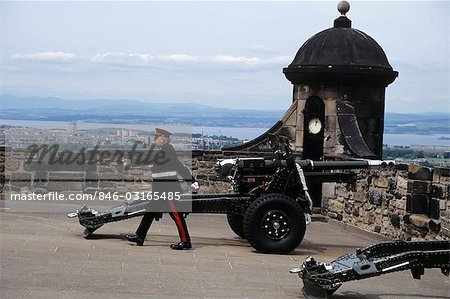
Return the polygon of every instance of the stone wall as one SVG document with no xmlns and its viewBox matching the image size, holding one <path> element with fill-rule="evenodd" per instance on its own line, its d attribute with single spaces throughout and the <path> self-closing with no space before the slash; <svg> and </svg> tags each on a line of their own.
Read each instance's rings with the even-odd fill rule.
<svg viewBox="0 0 450 299">
<path fill-rule="evenodd" d="M 122 194 L 129 191 L 151 191 L 151 169 L 149 165 L 135 163 L 135 156 L 146 152 L 146 150 L 137 150 L 132 151 L 122 150 L 125 159 L 120 161 L 104 157 L 93 164 L 85 163 L 81 165 L 75 162 L 65 165 L 55 164 L 51 165 L 44 161 L 39 165 L 35 161 L 28 163 L 29 152 L 24 149 L 13 149 L 0 147 L 0 167 L 1 171 L 0 182 L 1 198 L 4 199 L 4 190 L 12 192 L 26 192 L 45 193 L 51 191 L 56 191 L 62 193 L 92 193 L 96 191 L 105 192 L 118 192 Z M 229 183 L 218 179 L 214 166 L 217 159 L 226 157 L 220 152 L 211 152 L 204 155 L 199 152 L 193 152 L 192 157 L 179 152 L 179 158 L 184 162 L 186 166 L 191 167 L 193 175 L 197 178 L 201 186 L 200 193 L 226 192 L 230 187 Z M 64 153 L 60 153 L 55 159 L 63 157 Z M 114 156 L 114 151 L 112 151 L 110 156 Z M 186 189 L 189 185 L 183 184 Z"/>
<path fill-rule="evenodd" d="M 0 147 L 0 197 L 1 195 L 0 199 L 3 199 L 4 186 L 5 182 L 5 156 L 4 147 Z M 1 203 L 0 206 L 3 206 Z"/>
<path fill-rule="evenodd" d="M 9 149 L 5 150 L 5 174 L 6 178 L 5 187 L 6 191 L 17 192 L 26 192 L 45 193 L 51 191 L 55 191 L 63 193 L 73 193 L 82 192 L 87 193 L 95 191 L 114 192 L 134 189 L 137 191 L 142 191 L 151 184 L 147 182 L 151 177 L 148 166 L 144 166 L 132 167 L 128 170 L 124 170 L 124 163 L 107 159 L 103 159 L 95 164 L 80 164 L 75 161 L 66 165 L 56 164 L 48 164 L 46 160 L 38 164 L 35 159 L 29 164 L 27 160 L 28 154 L 26 150 L 15 149 L 12 153 Z M 64 153 L 58 155 L 55 160 L 64 155 Z"/>
<path fill-rule="evenodd" d="M 379 170 L 359 170 L 357 183 L 348 185 L 333 183 L 324 184 L 323 191 L 323 212 L 330 217 L 358 227 L 365 230 L 382 234 L 388 237 L 406 239 L 411 238 L 446 239 L 450 238 L 450 203 L 449 196 L 450 184 L 449 169 L 439 168 L 429 168 L 416 165 L 398 165 L 396 169 Z"/>
</svg>

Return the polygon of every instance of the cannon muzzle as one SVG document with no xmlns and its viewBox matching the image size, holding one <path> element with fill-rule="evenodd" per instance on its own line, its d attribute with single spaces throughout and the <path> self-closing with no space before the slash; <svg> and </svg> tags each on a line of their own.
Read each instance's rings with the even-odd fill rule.
<svg viewBox="0 0 450 299">
<path fill-rule="evenodd" d="M 328 170 L 351 169 L 363 169 L 373 167 L 394 168 L 396 163 L 394 160 L 360 160 L 338 161 L 324 161 L 302 160 L 295 160 L 303 169 L 308 170 Z"/>
</svg>

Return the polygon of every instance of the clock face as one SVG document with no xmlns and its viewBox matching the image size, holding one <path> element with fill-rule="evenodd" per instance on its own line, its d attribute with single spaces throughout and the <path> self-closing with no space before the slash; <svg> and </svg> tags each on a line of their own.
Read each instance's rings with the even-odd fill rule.
<svg viewBox="0 0 450 299">
<path fill-rule="evenodd" d="M 322 124 L 319 118 L 314 118 L 312 119 L 311 119 L 308 125 L 308 131 L 312 134 L 318 134 L 322 129 Z"/>
</svg>

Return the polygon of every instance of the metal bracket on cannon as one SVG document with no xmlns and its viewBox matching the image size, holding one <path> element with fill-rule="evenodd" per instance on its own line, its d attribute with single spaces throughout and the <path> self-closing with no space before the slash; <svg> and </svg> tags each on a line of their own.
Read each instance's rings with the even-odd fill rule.
<svg viewBox="0 0 450 299">
<path fill-rule="evenodd" d="M 361 249 L 357 249 L 355 253 L 346 254 L 340 257 L 328 264 L 316 261 L 313 257 L 308 257 L 301 267 L 292 269 L 290 273 L 298 273 L 304 284 L 302 291 L 306 298 L 328 298 L 346 281 L 358 280 L 394 272 L 407 270 L 411 270 L 413 278 L 418 279 L 425 273 L 424 268 L 440 268 L 444 275 L 448 276 L 450 271 L 450 241 L 447 240 L 443 241 L 392 241 L 377 243 Z"/>
</svg>

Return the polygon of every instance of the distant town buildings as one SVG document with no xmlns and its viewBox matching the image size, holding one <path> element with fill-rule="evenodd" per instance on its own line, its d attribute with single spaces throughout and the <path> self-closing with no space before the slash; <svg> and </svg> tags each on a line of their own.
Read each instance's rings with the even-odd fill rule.
<svg viewBox="0 0 450 299">
<path fill-rule="evenodd" d="M 1 143 L 12 147 L 24 148 L 34 144 L 59 144 L 60 148 L 74 150 L 84 147 L 93 147 L 98 145 L 104 148 L 128 148 L 132 146 L 138 141 L 138 148 L 145 148 L 152 144 L 154 139 L 153 132 L 147 132 L 134 130 L 123 128 L 112 128 L 78 129 L 77 123 L 68 123 L 67 130 L 63 129 L 48 129 L 17 126 L 2 126 L 0 131 Z M 211 136 L 200 134 L 181 133 L 175 134 L 171 137 L 171 142 L 177 150 L 191 150 L 195 149 L 204 150 L 220 150 L 225 147 L 242 144 L 242 141 L 236 138 L 224 136 Z"/>
<path fill-rule="evenodd" d="M 77 123 L 71 122 L 73 123 L 69 123 L 68 130 L 69 135 L 75 135 L 77 132 Z"/>
<path fill-rule="evenodd" d="M 236 138 L 224 136 L 216 136 L 218 135 L 209 136 L 201 134 L 192 134 L 192 149 L 209 150 L 220 150 L 223 148 L 242 144 L 244 142 Z"/>
<path fill-rule="evenodd" d="M 120 137 L 137 137 L 138 135 L 138 133 L 136 131 L 128 129 L 122 128 L 121 129 L 117 129 L 117 136 Z"/>
</svg>

